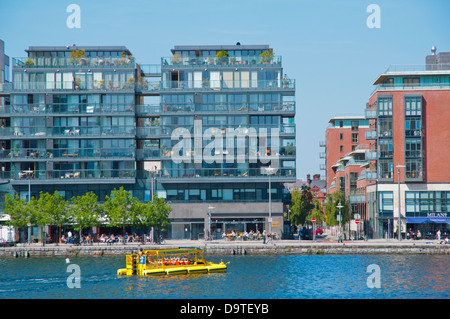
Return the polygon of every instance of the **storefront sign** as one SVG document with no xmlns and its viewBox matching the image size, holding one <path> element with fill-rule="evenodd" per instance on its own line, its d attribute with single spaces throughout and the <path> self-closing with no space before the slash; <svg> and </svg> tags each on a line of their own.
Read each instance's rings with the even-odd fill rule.
<svg viewBox="0 0 450 319">
<path fill-rule="evenodd" d="M 427 217 L 440 217 L 447 218 L 447 213 L 427 213 Z"/>
</svg>

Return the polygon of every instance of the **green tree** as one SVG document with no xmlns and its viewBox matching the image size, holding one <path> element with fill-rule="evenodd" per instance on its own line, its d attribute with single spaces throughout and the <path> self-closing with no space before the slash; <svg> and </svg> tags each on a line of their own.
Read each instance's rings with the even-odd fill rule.
<svg viewBox="0 0 450 319">
<path fill-rule="evenodd" d="M 131 191 L 127 191 L 122 187 L 118 190 L 114 189 L 110 196 L 106 196 L 106 200 L 103 205 L 106 213 L 110 222 L 111 226 L 115 227 L 122 226 L 123 230 L 123 235 L 125 235 L 125 225 L 133 223 L 133 211 L 136 210 L 132 207 L 138 202 L 136 198 L 133 197 Z"/>
<path fill-rule="evenodd" d="M 166 203 L 165 199 L 155 196 L 153 199 L 152 203 L 154 207 L 155 215 L 154 223 L 153 225 L 157 230 L 157 237 L 159 241 L 160 235 L 160 231 L 165 231 L 167 226 L 170 222 L 169 215 L 172 210 L 172 208 Z"/>
<path fill-rule="evenodd" d="M 322 209 L 319 201 L 316 197 L 313 201 L 313 208 L 309 213 L 306 219 L 309 222 L 311 222 L 312 218 L 315 218 L 316 220 L 316 224 L 319 225 L 323 224 L 324 221 L 325 223 L 325 215 Z"/>
<path fill-rule="evenodd" d="M 48 225 L 57 226 L 59 229 L 59 231 L 57 243 L 59 243 L 61 236 L 61 227 L 69 221 L 69 219 L 67 207 L 67 203 L 64 197 L 56 191 L 53 194 L 40 192 L 39 198 L 37 202 L 38 210 L 40 212 L 41 218 L 43 225 Z"/>
<path fill-rule="evenodd" d="M 4 213 L 9 215 L 11 218 L 7 223 L 12 226 L 16 228 L 22 228 L 27 227 L 30 222 L 30 212 L 25 201 L 25 200 L 19 198 L 19 196 L 15 193 L 11 195 L 6 193 L 5 200 L 5 206 Z"/>
<path fill-rule="evenodd" d="M 99 223 L 99 219 L 102 211 L 98 203 L 98 199 L 96 194 L 92 192 L 89 192 L 84 195 L 71 197 L 71 205 L 69 205 L 69 209 L 70 219 L 74 226 L 74 230 L 79 232 L 80 240 L 82 234 L 82 230 L 96 225 Z"/>
<path fill-rule="evenodd" d="M 307 217 L 310 211 L 314 208 L 313 201 L 313 196 L 311 192 L 309 187 L 303 185 L 301 189 L 295 188 L 291 191 L 291 221 L 296 225 L 304 225 Z"/>
<path fill-rule="evenodd" d="M 339 225 L 339 221 L 337 219 L 337 215 L 339 214 L 339 210 L 337 207 L 340 202 L 343 207 L 341 209 L 341 217 L 342 215 L 341 225 L 345 224 L 349 219 L 349 207 L 348 203 L 345 199 L 345 195 L 341 192 L 337 192 L 332 194 L 327 194 L 324 206 L 325 216 L 326 222 L 328 226 L 335 226 Z"/>
</svg>

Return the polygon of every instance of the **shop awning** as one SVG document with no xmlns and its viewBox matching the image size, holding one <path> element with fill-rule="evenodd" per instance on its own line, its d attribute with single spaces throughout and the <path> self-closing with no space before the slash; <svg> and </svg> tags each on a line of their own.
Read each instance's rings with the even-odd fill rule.
<svg viewBox="0 0 450 319">
<path fill-rule="evenodd" d="M 407 217 L 407 223 L 447 223 L 449 222 L 448 218 L 442 217 Z"/>
</svg>

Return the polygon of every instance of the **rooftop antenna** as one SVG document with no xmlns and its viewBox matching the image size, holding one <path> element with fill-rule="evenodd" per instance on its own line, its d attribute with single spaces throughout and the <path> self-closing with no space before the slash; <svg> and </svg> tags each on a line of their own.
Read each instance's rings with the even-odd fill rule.
<svg viewBox="0 0 450 319">
<path fill-rule="evenodd" d="M 432 54 L 432 55 L 436 55 L 437 48 L 435 47 L 437 46 L 432 46 L 431 50 Z"/>
</svg>

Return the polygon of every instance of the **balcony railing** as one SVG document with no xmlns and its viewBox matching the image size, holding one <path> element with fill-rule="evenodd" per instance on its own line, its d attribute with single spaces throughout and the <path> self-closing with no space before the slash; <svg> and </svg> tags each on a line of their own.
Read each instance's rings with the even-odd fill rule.
<svg viewBox="0 0 450 319">
<path fill-rule="evenodd" d="M 290 90 L 295 89 L 295 80 L 284 81 L 282 80 L 273 80 L 269 81 L 263 80 L 243 80 L 239 81 L 225 80 L 213 80 L 205 79 L 201 81 L 192 80 L 180 81 L 162 81 L 161 88 L 162 91 L 171 90 L 205 90 L 209 91 L 226 90 L 258 90 L 262 89 L 267 90 L 279 90 L 288 89 Z"/>
<path fill-rule="evenodd" d="M 224 66 L 235 67 L 236 65 L 245 66 L 277 66 L 281 67 L 282 61 L 282 56 L 265 57 L 257 56 L 249 57 L 251 56 L 243 57 L 188 57 L 175 55 L 171 57 L 162 57 L 161 60 L 162 67 L 191 67 L 214 66 Z"/>
<path fill-rule="evenodd" d="M 58 114 L 113 114 L 122 113 L 124 116 L 126 112 L 134 116 L 134 104 L 125 103 L 123 104 L 118 103 L 116 104 L 100 104 L 96 103 L 76 104 L 59 104 L 56 103 L 52 104 L 18 104 L 14 105 L 0 106 L 0 114 L 5 114 L 24 115 L 28 116 L 33 115 Z"/>
<path fill-rule="evenodd" d="M 71 57 L 17 57 L 12 59 L 13 67 L 18 68 L 88 68 L 135 68 L 135 59 L 131 57 L 114 57 L 107 58 L 95 57 L 81 57 L 77 58 Z"/>
<path fill-rule="evenodd" d="M 136 176 L 136 171 L 133 169 L 74 169 L 72 170 L 53 170 L 49 171 L 43 170 L 34 170 L 32 174 L 28 174 L 24 171 L 11 171 L 1 172 L 4 179 L 10 179 L 14 181 L 26 181 L 30 179 L 34 181 L 39 180 L 39 181 L 50 180 L 62 180 L 69 183 L 72 181 L 83 179 L 91 180 L 108 179 L 134 179 Z"/>
<path fill-rule="evenodd" d="M 75 126 L 53 127 L 36 126 L 24 127 L 16 127 L 0 128 L 0 136 L 29 137 L 42 137 L 51 136 L 55 137 L 60 136 L 68 137 L 89 136 L 121 136 L 119 135 L 131 136 L 135 136 L 135 127 L 130 125 L 128 126 Z"/>
<path fill-rule="evenodd" d="M 135 148 L 119 148 L 109 149 L 87 148 L 66 148 L 56 149 L 34 148 L 12 148 L 14 149 L 0 151 L 0 159 L 28 160 L 49 159 L 55 158 L 56 159 L 67 159 L 65 160 L 76 159 L 109 158 L 135 158 Z"/>
</svg>

